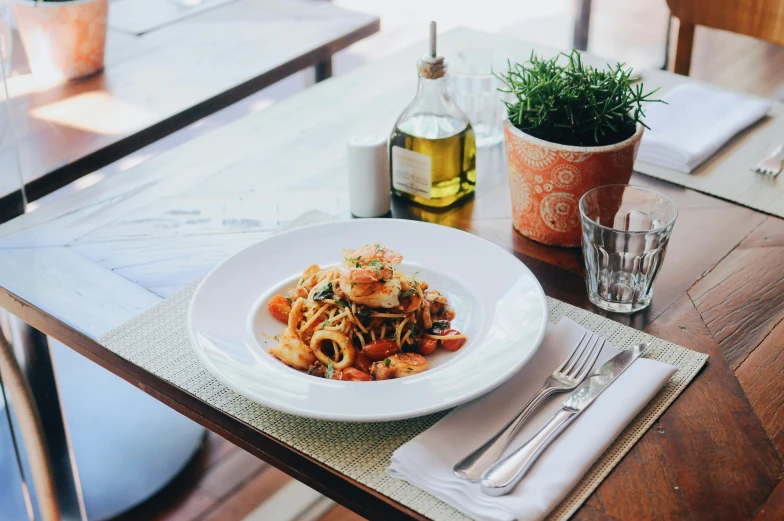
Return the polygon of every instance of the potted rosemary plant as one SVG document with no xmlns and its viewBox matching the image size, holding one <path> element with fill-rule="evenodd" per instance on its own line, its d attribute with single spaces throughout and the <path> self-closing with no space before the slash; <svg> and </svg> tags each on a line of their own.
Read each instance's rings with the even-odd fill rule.
<svg viewBox="0 0 784 521">
<path fill-rule="evenodd" d="M 75 79 L 91 75 L 103 69 L 107 24 L 108 0 L 15 0 L 15 12 L 21 39 L 33 74 L 40 80 L 47 82 Z"/>
<path fill-rule="evenodd" d="M 630 85 L 631 70 L 621 64 L 602 70 L 583 64 L 579 52 L 573 51 L 548 60 L 532 54 L 528 62 L 520 64 L 510 64 L 508 72 L 498 75 L 505 86 L 501 91 L 507 93 L 507 119 L 504 124 L 505 140 L 508 159 L 514 226 L 523 235 L 545 244 L 571 247 L 580 245 L 579 199 L 590 189 L 607 184 L 627 184 L 630 178 L 636 154 L 644 128 L 642 103 L 651 101 L 652 92 L 644 94 L 642 85 Z"/>
</svg>

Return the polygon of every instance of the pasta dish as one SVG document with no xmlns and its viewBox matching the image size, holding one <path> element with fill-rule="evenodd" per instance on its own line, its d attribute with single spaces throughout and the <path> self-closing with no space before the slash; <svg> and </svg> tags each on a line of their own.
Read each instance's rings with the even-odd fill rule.
<svg viewBox="0 0 784 521">
<path fill-rule="evenodd" d="M 294 288 L 288 290 L 286 295 L 275 295 L 268 303 L 269 312 L 286 326 L 269 353 L 287 365 L 315 376 L 338 380 L 367 381 L 405 377 L 428 370 L 427 357 L 440 347 L 448 351 L 458 351 L 467 341 L 467 337 L 449 326 L 455 315 L 446 297 L 418 278 L 417 274 L 407 275 L 397 269 L 403 259 L 401 255 L 378 244 L 371 244 L 354 251 L 344 250 L 341 265 L 323 268 L 313 264 L 305 270 Z"/>
</svg>

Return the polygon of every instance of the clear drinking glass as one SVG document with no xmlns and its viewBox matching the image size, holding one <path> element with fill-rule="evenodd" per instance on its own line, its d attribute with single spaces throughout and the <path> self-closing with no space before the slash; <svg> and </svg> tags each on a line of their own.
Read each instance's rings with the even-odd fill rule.
<svg viewBox="0 0 784 521">
<path fill-rule="evenodd" d="M 645 308 L 650 304 L 653 294 L 653 284 L 662 264 L 674 223 L 677 217 L 677 208 L 671 200 L 652 190 L 631 185 L 607 185 L 592 190 L 583 195 L 579 203 L 583 234 L 583 249 L 586 266 L 586 281 L 589 299 L 593 304 L 607 311 L 623 313 L 632 313 Z"/>
<path fill-rule="evenodd" d="M 485 50 L 467 50 L 449 56 L 449 71 L 447 75 L 449 89 L 453 100 L 468 116 L 475 133 L 477 146 L 489 146 L 503 141 L 503 121 L 506 116 L 506 109 L 498 89 L 502 84 L 493 74 L 504 72 L 508 69 L 508 57 Z"/>
</svg>

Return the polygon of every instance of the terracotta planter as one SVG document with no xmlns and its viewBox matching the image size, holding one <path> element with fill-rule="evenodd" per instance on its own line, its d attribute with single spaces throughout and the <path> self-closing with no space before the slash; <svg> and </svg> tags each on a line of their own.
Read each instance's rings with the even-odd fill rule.
<svg viewBox="0 0 784 521">
<path fill-rule="evenodd" d="M 103 69 L 108 7 L 108 0 L 75 0 L 63 2 L 16 0 L 15 7 L 16 16 L 22 42 L 34 75 L 39 79 L 50 81 L 79 78 L 90 75 Z"/>
<path fill-rule="evenodd" d="M 505 140 L 508 163 L 513 212 L 513 226 L 523 235 L 544 244 L 568 247 L 575 247 L 581 245 L 581 229 L 578 203 L 583 194 L 596 187 L 611 184 L 627 184 L 633 170 L 634 161 L 644 128 L 640 124 L 634 135 L 620 143 L 598 147 L 579 147 L 562 145 L 541 140 L 526 134 L 516 128 L 507 120 L 504 124 Z"/>
</svg>

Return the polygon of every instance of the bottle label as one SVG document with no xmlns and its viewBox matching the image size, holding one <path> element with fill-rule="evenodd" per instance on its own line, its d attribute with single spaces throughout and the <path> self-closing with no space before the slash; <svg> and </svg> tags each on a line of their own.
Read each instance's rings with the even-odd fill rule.
<svg viewBox="0 0 784 521">
<path fill-rule="evenodd" d="M 392 146 L 392 181 L 393 187 L 397 190 L 428 199 L 431 199 L 431 160 L 430 156 L 412 151 L 398 146 Z"/>
</svg>

